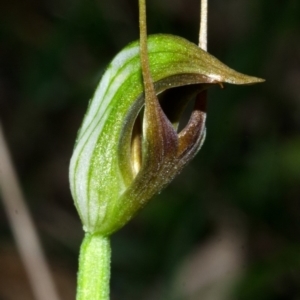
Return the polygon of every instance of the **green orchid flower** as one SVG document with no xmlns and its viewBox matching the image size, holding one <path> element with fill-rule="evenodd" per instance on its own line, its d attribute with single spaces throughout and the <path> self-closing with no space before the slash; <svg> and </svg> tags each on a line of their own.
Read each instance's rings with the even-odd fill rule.
<svg viewBox="0 0 300 300">
<path fill-rule="evenodd" d="M 162 104 L 157 97 L 145 102 L 139 43 L 135 42 L 129 45 L 116 56 L 108 67 L 91 101 L 78 134 L 70 166 L 70 175 L 71 191 L 85 231 L 92 233 L 110 234 L 126 224 L 147 202 L 151 197 L 161 191 L 182 169 L 195 155 L 200 149 L 205 137 L 205 113 L 206 89 L 211 86 L 225 83 L 238 84 L 251 84 L 262 81 L 261 79 L 244 75 L 229 68 L 211 55 L 185 39 L 170 35 L 153 35 L 148 38 L 149 64 L 156 95 L 163 95 Z M 181 115 L 189 100 L 196 96 L 195 104 L 188 125 L 178 133 L 178 125 Z M 175 94 L 167 91 L 177 87 Z"/>
</svg>

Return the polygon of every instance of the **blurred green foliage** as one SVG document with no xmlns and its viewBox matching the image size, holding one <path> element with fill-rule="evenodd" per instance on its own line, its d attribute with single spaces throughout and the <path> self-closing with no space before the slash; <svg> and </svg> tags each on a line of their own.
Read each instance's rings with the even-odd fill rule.
<svg viewBox="0 0 300 300">
<path fill-rule="evenodd" d="M 224 218 L 234 222 L 230 229 L 235 230 L 233 209 L 242 221 L 244 241 L 240 249 L 245 259 L 231 299 L 295 300 L 300 298 L 300 64 L 300 2 L 296 0 L 277 1 L 265 0 L 210 0 L 208 51 L 236 70 L 267 79 L 265 84 L 246 87 L 227 86 L 210 90 L 206 141 L 198 156 L 170 186 L 152 201 L 140 215 L 113 237 L 112 288 L 112 299 L 174 299 L 174 279 L 184 261 L 189 261 L 190 255 L 216 235 Z M 138 38 L 137 1 L 29 0 L 1 0 L 0 8 L 0 115 L 22 185 L 49 258 L 53 262 L 63 261 L 75 280 L 77 264 L 77 256 L 82 235 L 79 223 L 68 188 L 68 165 L 76 135 L 90 98 L 106 66 L 116 53 L 128 43 Z M 199 1 L 193 0 L 148 1 L 148 33 L 169 33 L 180 35 L 197 43 L 199 11 Z M 12 240 L 8 223 L 1 208 L 0 214 L 1 234 L 0 245 Z M 187 296 L 182 299 L 201 299 L 197 296 Z"/>
</svg>

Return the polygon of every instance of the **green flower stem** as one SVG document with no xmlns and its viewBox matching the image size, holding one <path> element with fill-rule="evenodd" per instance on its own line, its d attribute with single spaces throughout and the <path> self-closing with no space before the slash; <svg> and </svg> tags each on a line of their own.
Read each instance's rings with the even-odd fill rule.
<svg viewBox="0 0 300 300">
<path fill-rule="evenodd" d="M 109 298 L 110 263 L 111 257 L 111 250 L 109 237 L 96 234 L 92 234 L 86 233 L 80 249 L 79 266 L 77 293 L 76 300 L 108 300 Z"/>
</svg>

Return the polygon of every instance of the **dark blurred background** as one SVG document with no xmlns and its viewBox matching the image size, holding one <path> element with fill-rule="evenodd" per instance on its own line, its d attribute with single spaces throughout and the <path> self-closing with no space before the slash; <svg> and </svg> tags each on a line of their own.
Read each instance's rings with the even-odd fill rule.
<svg viewBox="0 0 300 300">
<path fill-rule="evenodd" d="M 209 52 L 234 69 L 266 79 L 265 83 L 247 87 L 232 86 L 210 89 L 206 142 L 197 157 L 171 185 L 151 202 L 134 220 L 112 237 L 113 256 L 112 265 L 111 299 L 180 300 L 300 300 L 300 47 L 300 0 L 209 0 Z M 0 117 L 28 205 L 32 214 L 62 299 L 74 299 L 75 291 L 78 253 L 83 234 L 68 187 L 68 165 L 77 132 L 90 99 L 109 61 L 128 43 L 138 38 L 138 18 L 137 1 L 129 0 L 0 0 Z M 199 0 L 148 0 L 148 33 L 169 33 L 182 36 L 196 43 L 198 38 Z M 1 204 L 0 209 L 0 300 L 33 299 L 24 269 L 21 263 L 8 220 Z"/>
</svg>

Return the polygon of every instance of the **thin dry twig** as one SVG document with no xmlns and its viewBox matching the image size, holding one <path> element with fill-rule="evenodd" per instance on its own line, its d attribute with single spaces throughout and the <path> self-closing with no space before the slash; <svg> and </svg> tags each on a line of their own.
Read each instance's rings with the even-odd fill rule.
<svg viewBox="0 0 300 300">
<path fill-rule="evenodd" d="M 19 252 L 29 278 L 30 283 L 35 297 L 38 300 L 58 300 L 60 299 L 58 295 L 48 266 L 42 250 L 38 235 L 25 202 L 13 165 L 0 123 L 0 191 L 4 205 L 16 242 Z"/>
<path fill-rule="evenodd" d="M 200 17 L 201 18 L 200 20 L 199 39 L 199 47 L 206 51 L 207 51 L 207 32 L 208 24 L 207 26 L 208 20 L 208 0 L 201 0 Z"/>
</svg>

